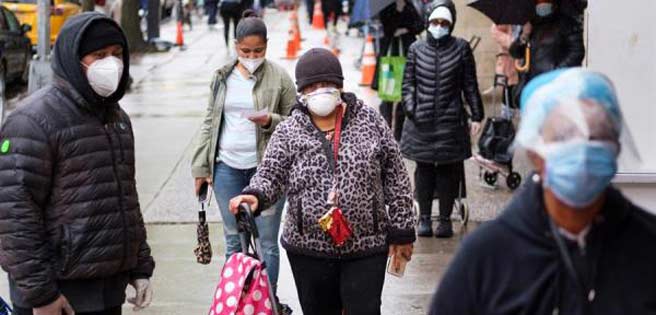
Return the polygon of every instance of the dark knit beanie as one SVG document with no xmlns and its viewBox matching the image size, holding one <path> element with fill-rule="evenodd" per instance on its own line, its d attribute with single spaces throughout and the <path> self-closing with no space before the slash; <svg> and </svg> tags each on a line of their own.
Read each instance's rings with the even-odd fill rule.
<svg viewBox="0 0 656 315">
<path fill-rule="evenodd" d="M 296 66 L 295 72 L 297 89 L 300 92 L 306 87 L 313 84 L 321 82 L 328 82 L 336 84 L 338 88 L 342 88 L 344 79 L 340 62 L 336 56 L 329 50 L 321 48 L 314 48 L 302 55 Z"/>
<path fill-rule="evenodd" d="M 78 52 L 79 52 L 80 59 L 93 52 L 116 44 L 120 45 L 125 49 L 128 47 L 124 36 L 122 30 L 115 25 L 107 21 L 102 20 L 98 20 L 88 27 L 82 36 Z"/>
</svg>

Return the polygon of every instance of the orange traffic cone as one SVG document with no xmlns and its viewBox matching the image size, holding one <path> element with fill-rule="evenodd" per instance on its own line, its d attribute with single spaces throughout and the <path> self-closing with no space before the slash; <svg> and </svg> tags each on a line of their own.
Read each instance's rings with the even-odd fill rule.
<svg viewBox="0 0 656 315">
<path fill-rule="evenodd" d="M 362 79 L 360 83 L 361 86 L 369 86 L 372 84 L 376 68 L 376 59 L 374 47 L 374 41 L 372 35 L 368 35 L 367 38 L 364 51 L 361 72 L 362 70 Z"/>
<path fill-rule="evenodd" d="M 323 12 L 322 7 L 321 0 L 316 0 L 315 2 L 313 15 L 312 22 L 312 27 L 315 29 L 321 30 L 325 29 L 325 21 Z"/>
<path fill-rule="evenodd" d="M 295 37 L 295 29 L 293 25 L 290 28 L 286 52 L 286 56 L 285 59 L 292 60 L 297 58 L 298 47 L 296 46 Z"/>
<path fill-rule="evenodd" d="M 295 32 L 294 33 L 294 40 L 297 50 L 301 50 L 301 35 L 298 17 L 297 11 L 292 9 L 290 17 L 290 21 Z"/>
<path fill-rule="evenodd" d="M 178 21 L 177 24 L 176 44 L 176 46 L 183 47 L 184 45 L 183 25 L 182 21 Z"/>
</svg>

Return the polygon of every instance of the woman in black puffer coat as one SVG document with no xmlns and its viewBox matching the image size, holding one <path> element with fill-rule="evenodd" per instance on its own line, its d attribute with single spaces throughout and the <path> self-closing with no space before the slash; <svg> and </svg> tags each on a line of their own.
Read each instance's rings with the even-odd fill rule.
<svg viewBox="0 0 656 315">
<path fill-rule="evenodd" d="M 403 91 L 403 103 L 408 120 L 404 125 L 401 146 L 402 152 L 405 157 L 418 163 L 415 176 L 416 197 L 419 203 L 421 215 L 419 230 L 419 236 L 433 236 L 430 216 L 434 191 L 437 191 L 440 202 L 440 223 L 436 231 L 437 237 L 449 237 L 453 234 L 450 219 L 455 198 L 460 194 L 464 196 L 464 160 L 471 157 L 471 146 L 470 131 L 474 134 L 480 130 L 480 123 L 484 117 L 484 110 L 478 88 L 475 61 L 468 42 L 460 38 L 451 36 L 456 20 L 455 4 L 450 0 L 439 0 L 432 3 L 427 9 L 428 32 L 427 39 L 416 42 L 410 48 L 404 76 Z M 470 115 L 464 107 L 463 98 L 468 102 L 471 112 L 471 129 L 468 125 Z"/>
</svg>

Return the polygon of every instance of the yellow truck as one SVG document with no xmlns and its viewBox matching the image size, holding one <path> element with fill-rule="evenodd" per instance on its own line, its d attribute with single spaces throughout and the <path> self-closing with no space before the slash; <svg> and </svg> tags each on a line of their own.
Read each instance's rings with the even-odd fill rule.
<svg viewBox="0 0 656 315">
<path fill-rule="evenodd" d="M 28 24 L 32 26 L 32 30 L 26 34 L 34 47 L 37 43 L 38 26 L 37 17 L 37 0 L 24 0 L 6 1 L 2 0 L 2 5 L 14 13 L 22 24 Z M 78 4 L 73 2 L 62 0 L 51 0 L 50 29 L 50 45 L 54 44 L 63 25 L 68 18 L 81 12 L 81 6 Z"/>
</svg>

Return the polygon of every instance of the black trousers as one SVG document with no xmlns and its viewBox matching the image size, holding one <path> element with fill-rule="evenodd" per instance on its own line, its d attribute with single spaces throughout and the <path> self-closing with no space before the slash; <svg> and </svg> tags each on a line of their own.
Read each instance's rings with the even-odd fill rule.
<svg viewBox="0 0 656 315">
<path fill-rule="evenodd" d="M 218 1 L 206 1 L 205 6 L 206 12 L 208 16 L 208 25 L 215 25 L 217 22 L 216 15 L 217 17 L 218 5 Z"/>
<path fill-rule="evenodd" d="M 122 310 L 120 306 L 102 311 L 94 312 L 77 312 L 74 314 L 79 315 L 120 315 L 122 314 Z M 21 308 L 14 306 L 12 315 L 33 315 L 32 309 L 27 309 Z"/>
<path fill-rule="evenodd" d="M 453 210 L 455 199 L 459 197 L 466 198 L 466 191 L 464 167 L 464 162 L 459 162 L 447 164 L 437 164 L 417 162 L 415 173 L 416 198 L 420 208 L 420 214 L 430 216 L 432 211 L 432 202 L 436 196 L 439 200 L 439 216 L 441 220 L 446 220 L 450 218 Z"/>
<path fill-rule="evenodd" d="M 350 260 L 324 259 L 301 255 L 295 255 L 288 252 L 288 255 L 303 313 L 314 315 L 381 315 L 381 298 L 385 275 L 387 256 L 382 255 Z"/>
<path fill-rule="evenodd" d="M 227 48 L 229 46 L 230 24 L 232 21 L 233 25 L 233 35 L 236 39 L 236 32 L 237 26 L 240 20 L 244 10 L 241 4 L 237 3 L 223 3 L 220 8 L 220 14 L 222 19 L 224 23 L 224 37 Z"/>
</svg>

